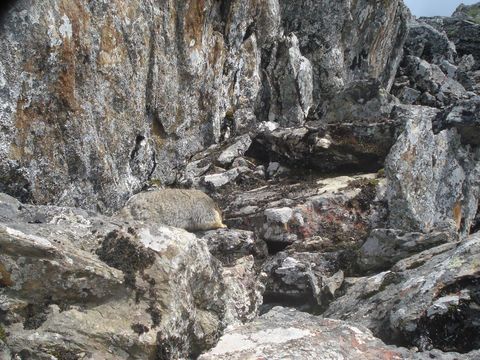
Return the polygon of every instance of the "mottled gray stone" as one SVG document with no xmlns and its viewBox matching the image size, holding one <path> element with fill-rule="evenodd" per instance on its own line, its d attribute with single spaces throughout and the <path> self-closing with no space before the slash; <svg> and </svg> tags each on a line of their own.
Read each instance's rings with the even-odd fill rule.
<svg viewBox="0 0 480 360">
<path fill-rule="evenodd" d="M 479 267 L 480 237 L 478 233 L 456 246 L 443 245 L 414 256 L 414 261 L 402 261 L 404 265 L 387 272 L 356 280 L 353 285 L 347 288 L 343 296 L 333 301 L 324 316 L 350 321 L 366 326 L 385 341 L 398 341 L 399 339 L 417 346 L 423 350 L 434 348 L 446 351 L 458 351 L 466 352 L 477 349 L 480 343 L 478 321 L 480 301 L 478 297 L 479 285 Z M 447 313 L 435 311 L 436 306 L 445 300 L 445 296 L 460 296 L 459 305 L 451 307 Z"/>
<path fill-rule="evenodd" d="M 356 359 L 360 360 L 383 359 L 401 360 L 405 359 L 420 360 L 434 359 L 451 360 L 474 360 L 480 353 L 474 352 L 469 354 L 447 353 L 436 351 L 422 353 L 387 345 L 373 336 L 370 331 L 360 325 L 337 320 L 325 319 L 290 309 L 277 307 L 253 322 L 242 326 L 234 326 L 227 329 L 217 346 L 198 359 L 205 360 L 222 360 L 261 359 L 265 358 L 273 360 L 290 359 L 314 360 L 321 359 Z"/>
<path fill-rule="evenodd" d="M 439 111 L 431 108 L 415 106 L 398 108 L 396 116 L 405 119 L 405 129 L 393 147 L 387 159 L 385 168 L 388 180 L 387 197 L 389 208 L 389 223 L 392 228 L 408 231 L 428 232 L 434 229 L 451 229 L 459 232 L 464 235 L 468 233 L 472 221 L 476 213 L 479 188 L 478 179 L 479 164 L 477 160 L 479 155 L 477 150 L 462 146 L 458 133 L 454 130 L 444 130 L 435 135 L 432 129 L 432 121 L 438 115 Z"/>
<path fill-rule="evenodd" d="M 432 232 L 427 234 L 411 232 L 406 232 L 393 229 L 374 229 L 370 234 L 368 238 L 359 251 L 357 262 L 361 270 L 368 271 L 375 271 L 388 270 L 398 261 L 420 252 L 429 248 L 435 247 L 445 243 L 458 241 L 458 236 L 456 233 L 440 232 Z"/>
</svg>

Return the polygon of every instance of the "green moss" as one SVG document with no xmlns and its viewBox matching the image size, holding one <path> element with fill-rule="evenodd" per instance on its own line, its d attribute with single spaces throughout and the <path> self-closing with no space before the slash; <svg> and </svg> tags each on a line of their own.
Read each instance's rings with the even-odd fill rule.
<svg viewBox="0 0 480 360">
<path fill-rule="evenodd" d="M 4 328 L 0 324 L 0 340 L 4 342 L 6 342 L 7 336 L 7 334 Z"/>
<path fill-rule="evenodd" d="M 159 179 L 150 179 L 148 182 L 148 186 L 151 187 L 157 187 L 161 188 L 162 186 L 162 181 Z"/>
<path fill-rule="evenodd" d="M 385 178 L 386 176 L 385 169 L 384 168 L 380 169 L 377 173 L 377 178 Z"/>
<path fill-rule="evenodd" d="M 232 109 L 230 109 L 226 111 L 225 118 L 229 120 L 233 120 L 234 118 L 235 111 Z"/>
</svg>

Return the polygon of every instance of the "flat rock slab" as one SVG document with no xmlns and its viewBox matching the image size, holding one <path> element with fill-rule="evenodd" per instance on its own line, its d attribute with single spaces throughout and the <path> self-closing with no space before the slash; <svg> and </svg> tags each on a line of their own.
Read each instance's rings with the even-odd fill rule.
<svg viewBox="0 0 480 360">
<path fill-rule="evenodd" d="M 437 353 L 416 353 L 406 349 L 386 345 L 380 340 L 375 338 L 370 331 L 361 326 L 356 326 L 343 321 L 325 319 L 297 311 L 284 308 L 277 307 L 268 313 L 249 324 L 229 328 L 215 348 L 203 355 L 198 359 L 205 360 L 267 359 L 271 360 L 290 359 L 314 360 L 323 359 L 355 359 L 359 360 L 384 359 L 394 360 L 409 359 L 475 359 L 469 355 Z"/>
</svg>

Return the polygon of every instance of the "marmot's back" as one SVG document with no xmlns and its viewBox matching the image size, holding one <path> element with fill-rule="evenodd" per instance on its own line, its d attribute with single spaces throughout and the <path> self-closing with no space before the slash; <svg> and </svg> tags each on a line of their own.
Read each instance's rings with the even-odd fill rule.
<svg viewBox="0 0 480 360">
<path fill-rule="evenodd" d="M 196 190 L 166 189 L 139 193 L 131 198 L 120 212 L 121 216 L 128 220 L 135 220 L 150 223 L 155 223 L 185 229 L 191 231 L 209 230 L 225 227 L 222 221 L 221 213 L 213 200 L 203 192 Z"/>
</svg>

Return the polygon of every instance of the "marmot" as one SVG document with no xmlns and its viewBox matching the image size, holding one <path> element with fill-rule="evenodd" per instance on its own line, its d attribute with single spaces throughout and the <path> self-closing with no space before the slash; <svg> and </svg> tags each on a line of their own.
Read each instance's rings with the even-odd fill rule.
<svg viewBox="0 0 480 360">
<path fill-rule="evenodd" d="M 222 223 L 222 215 L 220 210 L 213 200 L 206 194 L 198 190 L 165 189 L 139 193 L 131 198 L 120 212 L 119 215 L 127 220 L 135 220 L 150 223 L 155 223 L 184 229 L 188 231 L 203 231 L 227 227 Z"/>
</svg>

